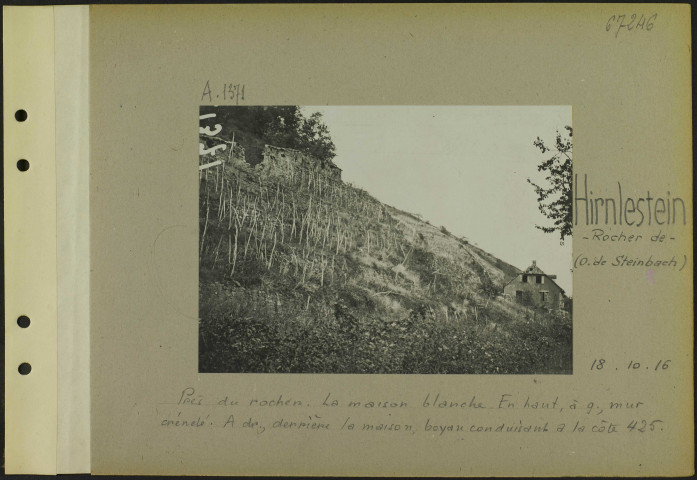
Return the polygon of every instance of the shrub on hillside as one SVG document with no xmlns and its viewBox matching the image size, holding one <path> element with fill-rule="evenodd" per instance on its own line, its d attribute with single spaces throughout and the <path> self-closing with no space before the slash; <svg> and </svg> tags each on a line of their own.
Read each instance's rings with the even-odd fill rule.
<svg viewBox="0 0 697 480">
<path fill-rule="evenodd" d="M 212 285 L 202 291 L 201 304 L 199 359 L 201 372 L 369 373 L 571 373 L 571 322 L 541 318 L 533 323 L 511 320 L 502 323 L 504 313 L 492 305 L 481 310 L 482 322 L 444 321 L 428 303 L 419 303 L 405 315 L 390 316 L 385 312 L 356 314 L 355 300 L 349 297 L 337 298 L 331 311 L 318 307 L 273 310 L 259 304 L 267 296 L 247 290 L 231 294 L 221 285 Z M 205 299 L 215 297 L 215 305 Z"/>
</svg>

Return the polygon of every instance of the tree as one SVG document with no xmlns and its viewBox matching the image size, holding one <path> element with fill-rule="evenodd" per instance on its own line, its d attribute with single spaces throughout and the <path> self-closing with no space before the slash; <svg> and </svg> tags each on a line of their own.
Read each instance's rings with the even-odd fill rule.
<svg viewBox="0 0 697 480">
<path fill-rule="evenodd" d="M 335 158 L 335 146 L 331 139 L 328 127 L 322 122 L 322 114 L 319 112 L 315 112 L 308 118 L 303 116 L 298 129 L 299 144 L 300 149 L 319 159 L 327 161 Z"/>
<path fill-rule="evenodd" d="M 320 113 L 316 112 L 306 117 L 298 106 L 253 106 L 249 107 L 227 107 L 218 112 L 229 130 L 236 130 L 250 133 L 262 142 L 279 147 L 296 149 L 326 161 L 335 158 L 335 146 L 331 139 L 330 133 Z"/>
<path fill-rule="evenodd" d="M 260 136 L 265 142 L 274 146 L 297 149 L 301 146 L 299 140 L 298 132 L 303 122 L 303 117 L 298 107 L 292 106 L 290 107 L 270 107 L 271 116 L 267 119 L 263 133 Z"/>
<path fill-rule="evenodd" d="M 300 106 L 228 106 L 224 107 L 210 106 L 201 107 L 200 114 L 216 113 L 216 122 L 223 126 L 223 131 L 220 135 L 231 140 L 233 132 L 237 132 L 236 142 L 244 148 L 246 152 L 262 150 L 264 144 L 268 144 L 283 148 L 290 148 L 302 151 L 324 161 L 330 161 L 336 156 L 335 147 L 328 128 L 324 122 L 321 112 L 315 112 L 308 116 L 304 115 Z M 253 160 L 247 157 L 247 162 Z"/>
<path fill-rule="evenodd" d="M 553 226 L 544 226 L 536 225 L 537 228 L 547 233 L 559 232 L 561 245 L 566 237 L 572 235 L 572 126 L 565 126 L 566 134 L 557 131 L 554 147 L 548 147 L 539 137 L 532 143 L 544 154 L 550 153 L 552 156 L 538 164 L 537 170 L 546 174 L 545 180 L 547 185 L 541 186 L 528 179 L 527 180 L 533 187 L 538 197 L 538 207 L 541 213 L 553 222 Z"/>
</svg>

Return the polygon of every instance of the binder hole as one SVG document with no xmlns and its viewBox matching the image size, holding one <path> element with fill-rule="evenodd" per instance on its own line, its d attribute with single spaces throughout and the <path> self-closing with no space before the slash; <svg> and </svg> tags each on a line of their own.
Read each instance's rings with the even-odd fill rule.
<svg viewBox="0 0 697 480">
<path fill-rule="evenodd" d="M 19 365 L 18 370 L 21 375 L 28 375 L 31 371 L 31 366 L 30 364 L 25 362 Z"/>
<path fill-rule="evenodd" d="M 18 326 L 22 328 L 28 328 L 30 324 L 30 318 L 27 316 L 23 315 L 19 317 L 18 316 L 17 322 Z"/>
<path fill-rule="evenodd" d="M 15 119 L 19 122 L 24 122 L 28 117 L 28 115 L 26 111 L 22 109 L 15 111 Z"/>
<path fill-rule="evenodd" d="M 28 161 L 25 159 L 20 159 L 17 163 L 17 167 L 19 171 L 23 172 L 28 170 L 30 165 Z"/>
</svg>

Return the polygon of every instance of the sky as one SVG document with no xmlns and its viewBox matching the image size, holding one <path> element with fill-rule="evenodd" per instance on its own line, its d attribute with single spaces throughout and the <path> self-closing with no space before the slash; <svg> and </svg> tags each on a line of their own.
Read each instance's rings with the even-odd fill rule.
<svg viewBox="0 0 697 480">
<path fill-rule="evenodd" d="M 520 269 L 528 267 L 534 261 L 545 273 L 558 276 L 557 282 L 570 296 L 572 292 L 571 269 L 572 261 L 571 240 L 567 238 L 561 247 L 558 233 L 550 234 L 537 229 L 534 225 L 550 225 L 550 221 L 539 213 L 536 194 L 526 178 L 540 182 L 543 178 L 536 166 L 551 154 L 543 155 L 532 143 L 538 136 L 552 145 L 557 131 L 571 124 L 571 106 L 306 106 L 302 111 L 307 115 L 317 111 L 321 112 L 336 147 L 335 163 L 343 170 L 342 179 L 365 190 L 382 202 L 408 212 L 419 214 L 435 226 L 444 226 L 454 235 L 464 237 L 477 246 Z"/>
</svg>

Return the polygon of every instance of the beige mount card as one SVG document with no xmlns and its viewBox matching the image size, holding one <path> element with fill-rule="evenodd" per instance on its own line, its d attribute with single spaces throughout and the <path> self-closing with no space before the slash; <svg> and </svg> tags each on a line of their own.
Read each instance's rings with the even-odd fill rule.
<svg viewBox="0 0 697 480">
<path fill-rule="evenodd" d="M 394 476 L 685 476 L 694 474 L 691 39 L 689 6 L 662 4 L 406 5 L 131 5 L 4 7 L 5 473 Z"/>
</svg>

